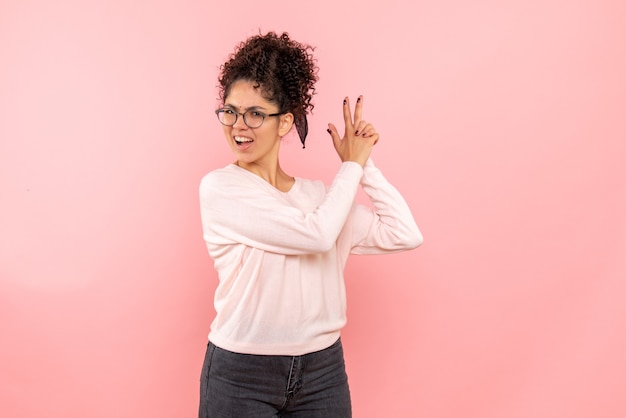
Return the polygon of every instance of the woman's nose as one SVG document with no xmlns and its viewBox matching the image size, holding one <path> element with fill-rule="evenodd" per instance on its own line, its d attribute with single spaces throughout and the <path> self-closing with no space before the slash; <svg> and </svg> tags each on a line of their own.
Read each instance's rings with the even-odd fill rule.
<svg viewBox="0 0 626 418">
<path fill-rule="evenodd" d="M 235 127 L 239 129 L 246 129 L 249 127 L 245 124 L 244 115 L 240 113 L 237 116 L 237 118 L 233 127 Z"/>
</svg>

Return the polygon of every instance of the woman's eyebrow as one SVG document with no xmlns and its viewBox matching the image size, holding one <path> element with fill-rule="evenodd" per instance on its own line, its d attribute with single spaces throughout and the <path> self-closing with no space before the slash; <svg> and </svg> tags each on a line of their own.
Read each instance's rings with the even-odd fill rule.
<svg viewBox="0 0 626 418">
<path fill-rule="evenodd" d="M 234 109 L 242 109 L 246 111 L 251 110 L 267 110 L 264 106 L 256 105 L 245 108 L 231 104 L 227 103 L 225 103 L 224 106 L 227 107 Z"/>
</svg>

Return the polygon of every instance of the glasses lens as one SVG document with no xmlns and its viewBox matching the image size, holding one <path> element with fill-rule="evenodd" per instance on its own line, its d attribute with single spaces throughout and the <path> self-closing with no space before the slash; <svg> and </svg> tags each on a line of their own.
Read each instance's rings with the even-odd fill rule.
<svg viewBox="0 0 626 418">
<path fill-rule="evenodd" d="M 261 126 L 264 120 L 265 115 L 257 111 L 252 110 L 248 110 L 244 115 L 244 120 L 247 125 L 251 128 L 255 128 Z"/>
<path fill-rule="evenodd" d="M 220 109 L 217 113 L 218 118 L 221 123 L 228 126 L 236 124 L 235 123 L 237 118 L 237 114 L 233 111 L 229 109 Z"/>
</svg>

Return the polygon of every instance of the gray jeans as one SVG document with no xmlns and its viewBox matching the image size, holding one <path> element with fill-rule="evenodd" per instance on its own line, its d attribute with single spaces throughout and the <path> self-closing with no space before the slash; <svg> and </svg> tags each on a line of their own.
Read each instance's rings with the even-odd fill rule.
<svg viewBox="0 0 626 418">
<path fill-rule="evenodd" d="M 323 350 L 299 356 L 254 355 L 234 353 L 220 348 L 211 343 L 208 345 L 201 376 L 199 418 L 252 418 L 287 417 L 310 418 L 351 418 L 351 402 L 341 340 L 331 346 Z"/>
</svg>

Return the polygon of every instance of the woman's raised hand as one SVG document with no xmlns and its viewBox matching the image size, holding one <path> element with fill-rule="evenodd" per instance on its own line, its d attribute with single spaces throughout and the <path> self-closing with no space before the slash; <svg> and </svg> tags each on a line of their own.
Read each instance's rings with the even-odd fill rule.
<svg viewBox="0 0 626 418">
<path fill-rule="evenodd" d="M 342 162 L 349 161 L 354 161 L 364 166 L 370 155 L 373 147 L 379 139 L 379 135 L 375 130 L 372 124 L 362 120 L 363 96 L 359 96 L 355 107 L 354 120 L 351 113 L 349 100 L 346 96 L 343 103 L 343 113 L 345 126 L 345 130 L 343 138 L 340 137 L 335 126 L 331 123 L 328 130 L 332 138 L 334 146 Z"/>
</svg>

